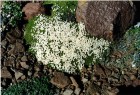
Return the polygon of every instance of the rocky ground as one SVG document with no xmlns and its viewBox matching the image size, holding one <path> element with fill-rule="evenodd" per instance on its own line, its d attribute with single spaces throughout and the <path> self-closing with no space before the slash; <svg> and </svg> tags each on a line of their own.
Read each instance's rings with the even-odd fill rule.
<svg viewBox="0 0 140 95">
<path fill-rule="evenodd" d="M 1 80 L 2 89 L 4 89 L 14 84 L 23 80 L 28 80 L 34 77 L 38 77 L 47 76 L 51 77 L 51 81 L 50 82 L 54 85 L 59 88 L 58 93 L 57 95 L 99 95 L 102 93 L 107 93 L 110 95 L 117 95 L 115 94 L 119 92 L 119 87 L 124 86 L 122 85 L 130 86 L 130 85 L 135 87 L 140 85 L 140 70 L 127 68 L 122 70 L 122 69 L 111 66 L 96 65 L 89 67 L 88 68 L 84 67 L 80 75 L 76 75 L 68 74 L 51 69 L 36 61 L 36 58 L 27 52 L 28 47 L 25 43 L 24 39 L 23 38 L 23 31 L 17 28 L 16 28 L 6 33 L 6 34 L 3 38 L 1 44 L 1 59 L 2 62 L 1 67 Z"/>
<path fill-rule="evenodd" d="M 139 95 L 140 91 L 132 91 L 132 94 L 123 94 L 123 92 L 126 93 L 130 91 L 125 92 L 125 90 L 128 90 L 130 85 L 132 88 L 137 87 L 136 90 L 140 85 L 140 70 L 138 69 L 134 69 L 130 67 L 126 67 L 125 69 L 121 69 L 117 67 L 109 65 L 109 66 L 102 65 L 98 64 L 90 67 L 83 67 L 82 71 L 81 73 L 77 75 L 64 73 L 47 67 L 39 62 L 37 62 L 36 58 L 31 54 L 28 51 L 28 47 L 25 42 L 23 38 L 23 29 L 21 28 L 14 28 L 2 35 L 1 46 L 1 85 L 2 89 L 5 89 L 11 85 L 12 85 L 24 80 L 29 80 L 32 78 L 36 77 L 41 78 L 39 77 L 47 76 L 51 78 L 50 82 L 55 86 L 58 88 L 56 94 L 54 95 L 130 95 Z"/>
</svg>

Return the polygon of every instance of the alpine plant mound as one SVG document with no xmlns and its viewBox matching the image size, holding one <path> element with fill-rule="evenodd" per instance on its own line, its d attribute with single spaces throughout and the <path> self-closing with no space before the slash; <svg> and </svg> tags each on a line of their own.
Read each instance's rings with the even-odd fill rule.
<svg viewBox="0 0 140 95">
<path fill-rule="evenodd" d="M 32 27 L 25 30 L 25 38 L 28 42 L 30 38 L 34 42 L 29 44 L 31 44 L 30 49 L 34 51 L 36 56 L 37 60 L 42 62 L 43 64 L 48 65 L 54 68 L 55 69 L 70 73 L 74 73 L 77 71 L 81 70 L 84 65 L 87 64 L 93 64 L 97 62 L 97 60 L 101 60 L 102 58 L 103 53 L 108 49 L 109 43 L 109 42 L 103 39 L 98 39 L 94 37 L 89 36 L 86 31 L 85 28 L 84 24 L 80 23 L 79 24 L 75 24 L 71 22 L 63 21 L 61 21 L 59 17 L 49 18 L 46 17 L 42 15 L 39 15 L 34 21 L 32 24 Z M 28 36 L 30 35 L 31 37 Z M 89 61 L 90 59 L 90 63 Z"/>
</svg>

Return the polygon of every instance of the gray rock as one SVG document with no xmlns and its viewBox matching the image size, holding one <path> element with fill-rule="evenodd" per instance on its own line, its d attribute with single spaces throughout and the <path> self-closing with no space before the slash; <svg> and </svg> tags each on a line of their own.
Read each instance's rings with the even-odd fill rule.
<svg viewBox="0 0 140 95">
<path fill-rule="evenodd" d="M 13 57 L 7 57 L 9 58 L 5 59 L 4 64 L 6 66 L 13 66 L 15 63 L 15 58 Z"/>
<path fill-rule="evenodd" d="M 1 78 L 12 78 L 12 76 L 10 72 L 8 71 L 7 67 L 3 67 L 1 70 Z"/>
<path fill-rule="evenodd" d="M 21 61 L 26 62 L 24 61 L 28 61 L 27 56 L 24 55 L 21 59 Z"/>
<path fill-rule="evenodd" d="M 7 44 L 8 43 L 6 39 L 5 39 L 1 41 L 1 46 L 4 48 L 6 48 Z"/>
<path fill-rule="evenodd" d="M 88 79 L 84 78 L 82 78 L 82 82 L 84 83 L 88 82 Z"/>
<path fill-rule="evenodd" d="M 22 78 L 20 79 L 25 80 L 26 76 L 24 75 L 20 77 Z"/>
<path fill-rule="evenodd" d="M 66 89 L 63 93 L 63 95 L 71 95 L 73 92 L 74 91 L 70 89 Z"/>
<path fill-rule="evenodd" d="M 24 52 L 25 50 L 25 49 L 22 43 L 16 42 L 15 46 L 14 51 L 15 54 L 20 52 Z"/>
<path fill-rule="evenodd" d="M 74 92 L 76 95 L 79 95 L 81 90 L 80 88 L 76 88 Z"/>
<path fill-rule="evenodd" d="M 20 64 L 23 68 L 28 69 L 29 68 L 29 64 L 28 66 L 26 62 L 20 62 Z"/>
<path fill-rule="evenodd" d="M 17 80 L 24 74 L 19 71 L 17 71 L 16 70 L 15 75 L 16 80 Z"/>
<path fill-rule="evenodd" d="M 6 35 L 6 38 L 10 44 L 11 42 L 12 44 L 16 42 L 16 38 L 12 36 L 12 35 L 9 31 Z"/>
<path fill-rule="evenodd" d="M 32 74 L 32 72 L 30 71 L 28 71 L 28 76 L 31 76 Z"/>
<path fill-rule="evenodd" d="M 11 30 L 13 36 L 17 38 L 20 38 L 22 34 L 22 33 L 17 27 Z"/>
</svg>

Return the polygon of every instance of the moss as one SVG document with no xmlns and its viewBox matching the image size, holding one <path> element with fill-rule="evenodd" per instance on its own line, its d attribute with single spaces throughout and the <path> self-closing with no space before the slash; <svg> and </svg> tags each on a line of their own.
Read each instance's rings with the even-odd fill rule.
<svg viewBox="0 0 140 95">
<path fill-rule="evenodd" d="M 44 1 L 44 5 L 52 4 L 53 5 L 52 16 L 60 15 L 61 19 L 63 20 L 72 21 L 76 21 L 75 14 L 76 13 L 77 1 L 56 1 L 46 0 L 48 1 Z"/>
<path fill-rule="evenodd" d="M 32 80 L 28 81 L 24 81 L 11 86 L 8 88 L 4 90 L 2 90 L 2 95 L 53 95 L 53 91 L 51 90 L 51 86 L 47 77 L 43 77 L 41 78 L 33 78 Z"/>
<path fill-rule="evenodd" d="M 133 27 L 127 31 L 122 39 L 118 42 L 112 44 L 112 50 L 114 55 L 116 52 L 116 57 L 117 55 L 121 57 L 117 58 L 117 57 L 111 59 L 109 63 L 107 64 L 112 64 L 116 66 L 121 68 L 125 68 L 126 66 L 130 66 L 134 67 L 133 66 L 137 68 L 140 68 L 140 28 L 136 27 Z"/>
</svg>

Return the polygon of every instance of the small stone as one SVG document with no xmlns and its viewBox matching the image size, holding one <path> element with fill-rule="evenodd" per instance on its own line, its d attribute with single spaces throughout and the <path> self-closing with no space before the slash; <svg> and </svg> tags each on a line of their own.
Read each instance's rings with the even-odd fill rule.
<svg viewBox="0 0 140 95">
<path fill-rule="evenodd" d="M 2 86 L 6 86 L 6 81 L 2 81 L 1 84 Z"/>
<path fill-rule="evenodd" d="M 63 93 L 63 95 L 71 95 L 73 92 L 74 91 L 70 89 L 66 89 Z"/>
<path fill-rule="evenodd" d="M 1 46 L 4 48 L 6 48 L 7 44 L 8 43 L 6 39 L 5 39 L 1 41 Z"/>
<path fill-rule="evenodd" d="M 15 64 L 15 58 L 11 57 L 9 57 L 4 61 L 4 65 L 7 66 L 11 66 Z"/>
<path fill-rule="evenodd" d="M 1 54 L 1 57 L 4 57 L 5 53 L 5 49 L 1 47 L 1 52 L 0 50 Z"/>
<path fill-rule="evenodd" d="M 20 62 L 21 66 L 26 69 L 30 68 L 29 67 L 29 64 L 28 66 L 26 62 Z"/>
<path fill-rule="evenodd" d="M 82 82 L 85 83 L 89 80 L 85 78 L 82 78 Z"/>
<path fill-rule="evenodd" d="M 14 37 L 19 38 L 21 37 L 22 33 L 17 27 L 11 30 L 11 31 Z"/>
<path fill-rule="evenodd" d="M 60 72 L 54 72 L 54 77 L 52 78 L 50 82 L 60 88 L 63 88 L 67 86 L 71 83 L 70 79 L 66 76 L 65 77 L 64 73 Z"/>
<path fill-rule="evenodd" d="M 27 56 L 23 56 L 21 59 L 21 61 L 26 62 L 24 61 L 28 61 Z"/>
<path fill-rule="evenodd" d="M 22 78 L 20 79 L 25 80 L 26 76 L 24 75 L 20 77 Z"/>
<path fill-rule="evenodd" d="M 79 95 L 81 90 L 80 88 L 76 88 L 74 92 L 76 95 Z"/>
<path fill-rule="evenodd" d="M 17 80 L 24 74 L 18 71 L 17 72 L 16 70 L 15 75 L 16 80 Z"/>
<path fill-rule="evenodd" d="M 18 42 L 16 42 L 14 50 L 14 53 L 24 52 L 25 50 L 24 46 L 20 43 Z"/>
<path fill-rule="evenodd" d="M 130 80 L 135 80 L 136 78 L 136 76 L 134 75 L 130 75 Z"/>
<path fill-rule="evenodd" d="M 35 72 L 34 75 L 34 77 L 39 77 L 38 72 Z"/>
<path fill-rule="evenodd" d="M 34 67 L 34 68 L 36 72 L 40 71 L 40 68 L 38 67 Z"/>
<path fill-rule="evenodd" d="M 70 78 L 72 82 L 72 86 L 73 84 L 77 89 L 79 86 L 75 79 L 71 76 Z"/>
<path fill-rule="evenodd" d="M 16 42 L 16 38 L 11 35 L 10 33 L 11 32 L 7 33 L 6 38 L 7 39 L 9 43 L 15 43 Z"/>
<path fill-rule="evenodd" d="M 12 78 L 12 76 L 10 72 L 8 71 L 7 67 L 3 67 L 1 70 L 1 78 Z"/>
<path fill-rule="evenodd" d="M 16 45 L 9 45 L 10 50 L 8 50 L 8 55 L 10 56 L 14 54 L 15 46 Z"/>
<path fill-rule="evenodd" d="M 32 72 L 28 71 L 28 76 L 31 76 L 32 74 Z"/>
</svg>

